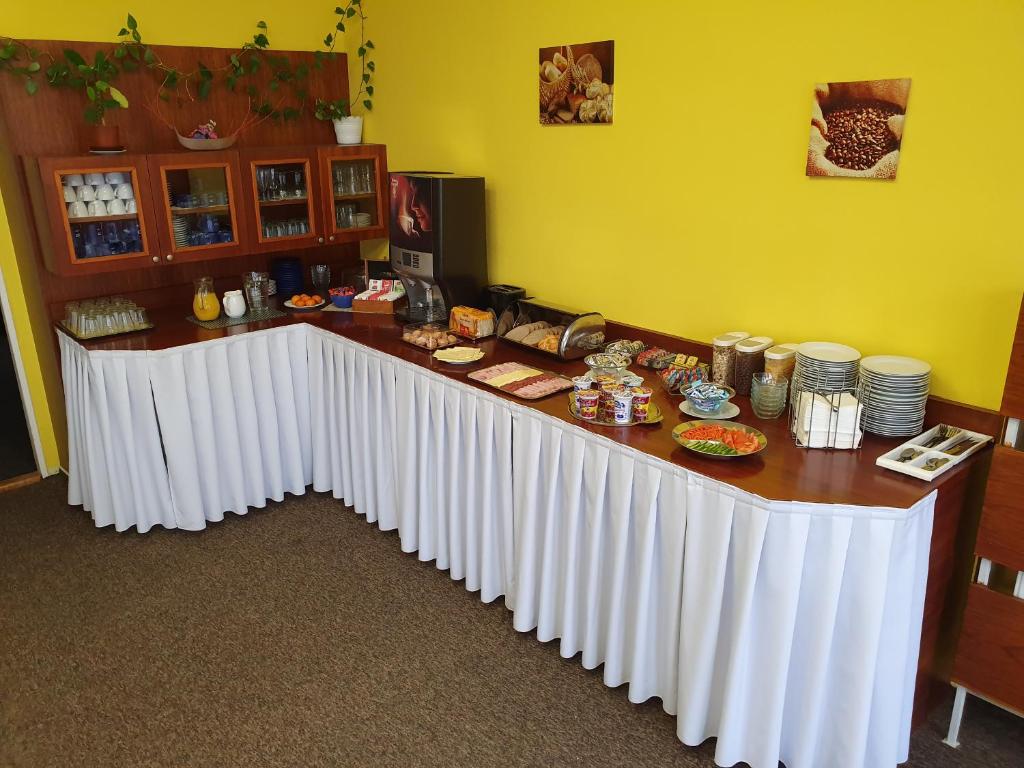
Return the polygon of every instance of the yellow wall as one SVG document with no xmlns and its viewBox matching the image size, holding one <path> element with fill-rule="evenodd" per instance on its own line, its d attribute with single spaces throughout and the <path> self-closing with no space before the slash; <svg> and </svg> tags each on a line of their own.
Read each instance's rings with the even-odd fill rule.
<svg viewBox="0 0 1024 768">
<path fill-rule="evenodd" d="M 387 142 L 391 168 L 435 168 L 487 176 L 491 278 L 525 286 L 536 295 L 605 313 L 608 317 L 701 340 L 737 327 L 784 341 L 826 339 L 850 343 L 865 352 L 920 355 L 934 364 L 933 392 L 981 406 L 998 407 L 1024 276 L 1020 222 L 1024 213 L 1024 144 L 1016 137 L 1023 119 L 1024 3 L 1005 0 L 866 0 L 851 6 L 813 0 L 708 2 L 689 0 L 519 2 L 367 0 L 378 54 L 378 102 L 366 128 L 369 139 Z M 889 77 L 913 77 L 899 177 L 895 183 L 804 177 L 813 83 Z M 540 127 L 535 109 L 538 47 L 611 38 L 616 41 L 615 124 L 610 126 Z"/>
<path fill-rule="evenodd" d="M 1024 3 L 1007 0 L 864 0 L 854 8 L 812 1 L 711 3 L 686 0 L 525 2 L 365 0 L 377 48 L 379 98 L 366 126 L 366 139 L 387 142 L 391 167 L 447 169 L 484 174 L 488 179 L 489 239 L 492 279 L 524 285 L 540 297 L 602 311 L 611 318 L 704 340 L 723 330 L 743 328 L 785 341 L 818 338 L 849 342 L 867 354 L 888 352 L 918 355 L 935 363 L 934 392 L 981 406 L 997 408 L 1024 278 L 1018 221 L 1024 208 L 1024 150 L 1015 136 L 1024 118 L 1024 93 L 1017 82 L 1024 69 Z M 146 0 L 104 5 L 61 2 L 5 4 L 0 35 L 110 41 L 130 8 L 149 42 L 227 47 L 247 39 L 256 20 L 267 19 L 274 48 L 315 49 L 333 22 L 333 3 L 310 0 L 207 3 L 193 6 Z M 904 76 L 913 78 L 899 179 L 894 184 L 806 178 L 803 171 L 813 82 Z M 616 122 L 613 126 L 545 128 L 537 125 L 535 73 L 539 46 L 616 39 Z M 0 208 L 0 255 L 49 467 L 56 466 L 56 441 L 46 391 L 29 317 L 10 229 Z"/>
</svg>

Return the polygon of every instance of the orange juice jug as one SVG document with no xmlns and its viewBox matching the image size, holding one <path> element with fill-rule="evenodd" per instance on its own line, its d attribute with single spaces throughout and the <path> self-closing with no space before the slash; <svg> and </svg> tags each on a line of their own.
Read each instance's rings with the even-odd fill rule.
<svg viewBox="0 0 1024 768">
<path fill-rule="evenodd" d="M 194 281 L 194 288 L 193 311 L 196 319 L 204 321 L 215 320 L 220 314 L 220 304 L 215 292 L 212 277 L 202 277 Z"/>
</svg>

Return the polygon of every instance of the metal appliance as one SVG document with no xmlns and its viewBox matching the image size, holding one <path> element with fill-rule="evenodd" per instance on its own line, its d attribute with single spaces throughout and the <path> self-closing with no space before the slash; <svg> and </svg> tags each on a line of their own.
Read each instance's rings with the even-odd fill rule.
<svg viewBox="0 0 1024 768">
<path fill-rule="evenodd" d="M 435 172 L 394 172 L 389 175 L 390 214 L 389 218 L 390 262 L 393 270 L 401 277 L 408 296 L 408 305 L 402 314 L 410 321 L 446 321 L 451 307 L 459 305 L 478 306 L 482 289 L 487 283 L 484 177 Z"/>
</svg>

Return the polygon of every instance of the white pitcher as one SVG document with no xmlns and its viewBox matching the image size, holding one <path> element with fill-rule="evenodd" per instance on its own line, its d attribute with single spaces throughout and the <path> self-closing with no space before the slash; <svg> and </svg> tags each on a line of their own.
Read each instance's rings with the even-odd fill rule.
<svg viewBox="0 0 1024 768">
<path fill-rule="evenodd" d="M 223 297 L 222 302 L 224 308 L 225 314 L 232 318 L 238 318 L 245 314 L 246 310 L 246 304 L 241 290 L 226 291 Z"/>
</svg>

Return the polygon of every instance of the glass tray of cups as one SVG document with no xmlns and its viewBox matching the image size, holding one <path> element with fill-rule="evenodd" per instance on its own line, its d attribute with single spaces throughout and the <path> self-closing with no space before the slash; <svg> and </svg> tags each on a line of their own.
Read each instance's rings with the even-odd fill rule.
<svg viewBox="0 0 1024 768">
<path fill-rule="evenodd" d="M 876 464 L 891 470 L 929 481 L 939 476 L 982 448 L 994 438 L 990 436 L 945 424 L 939 424 L 884 454 L 876 460 Z"/>
<path fill-rule="evenodd" d="M 76 339 L 85 340 L 123 334 L 154 328 L 148 318 L 146 309 L 123 297 L 107 297 L 102 298 L 68 302 L 65 306 L 64 319 L 57 324 Z"/>
</svg>

